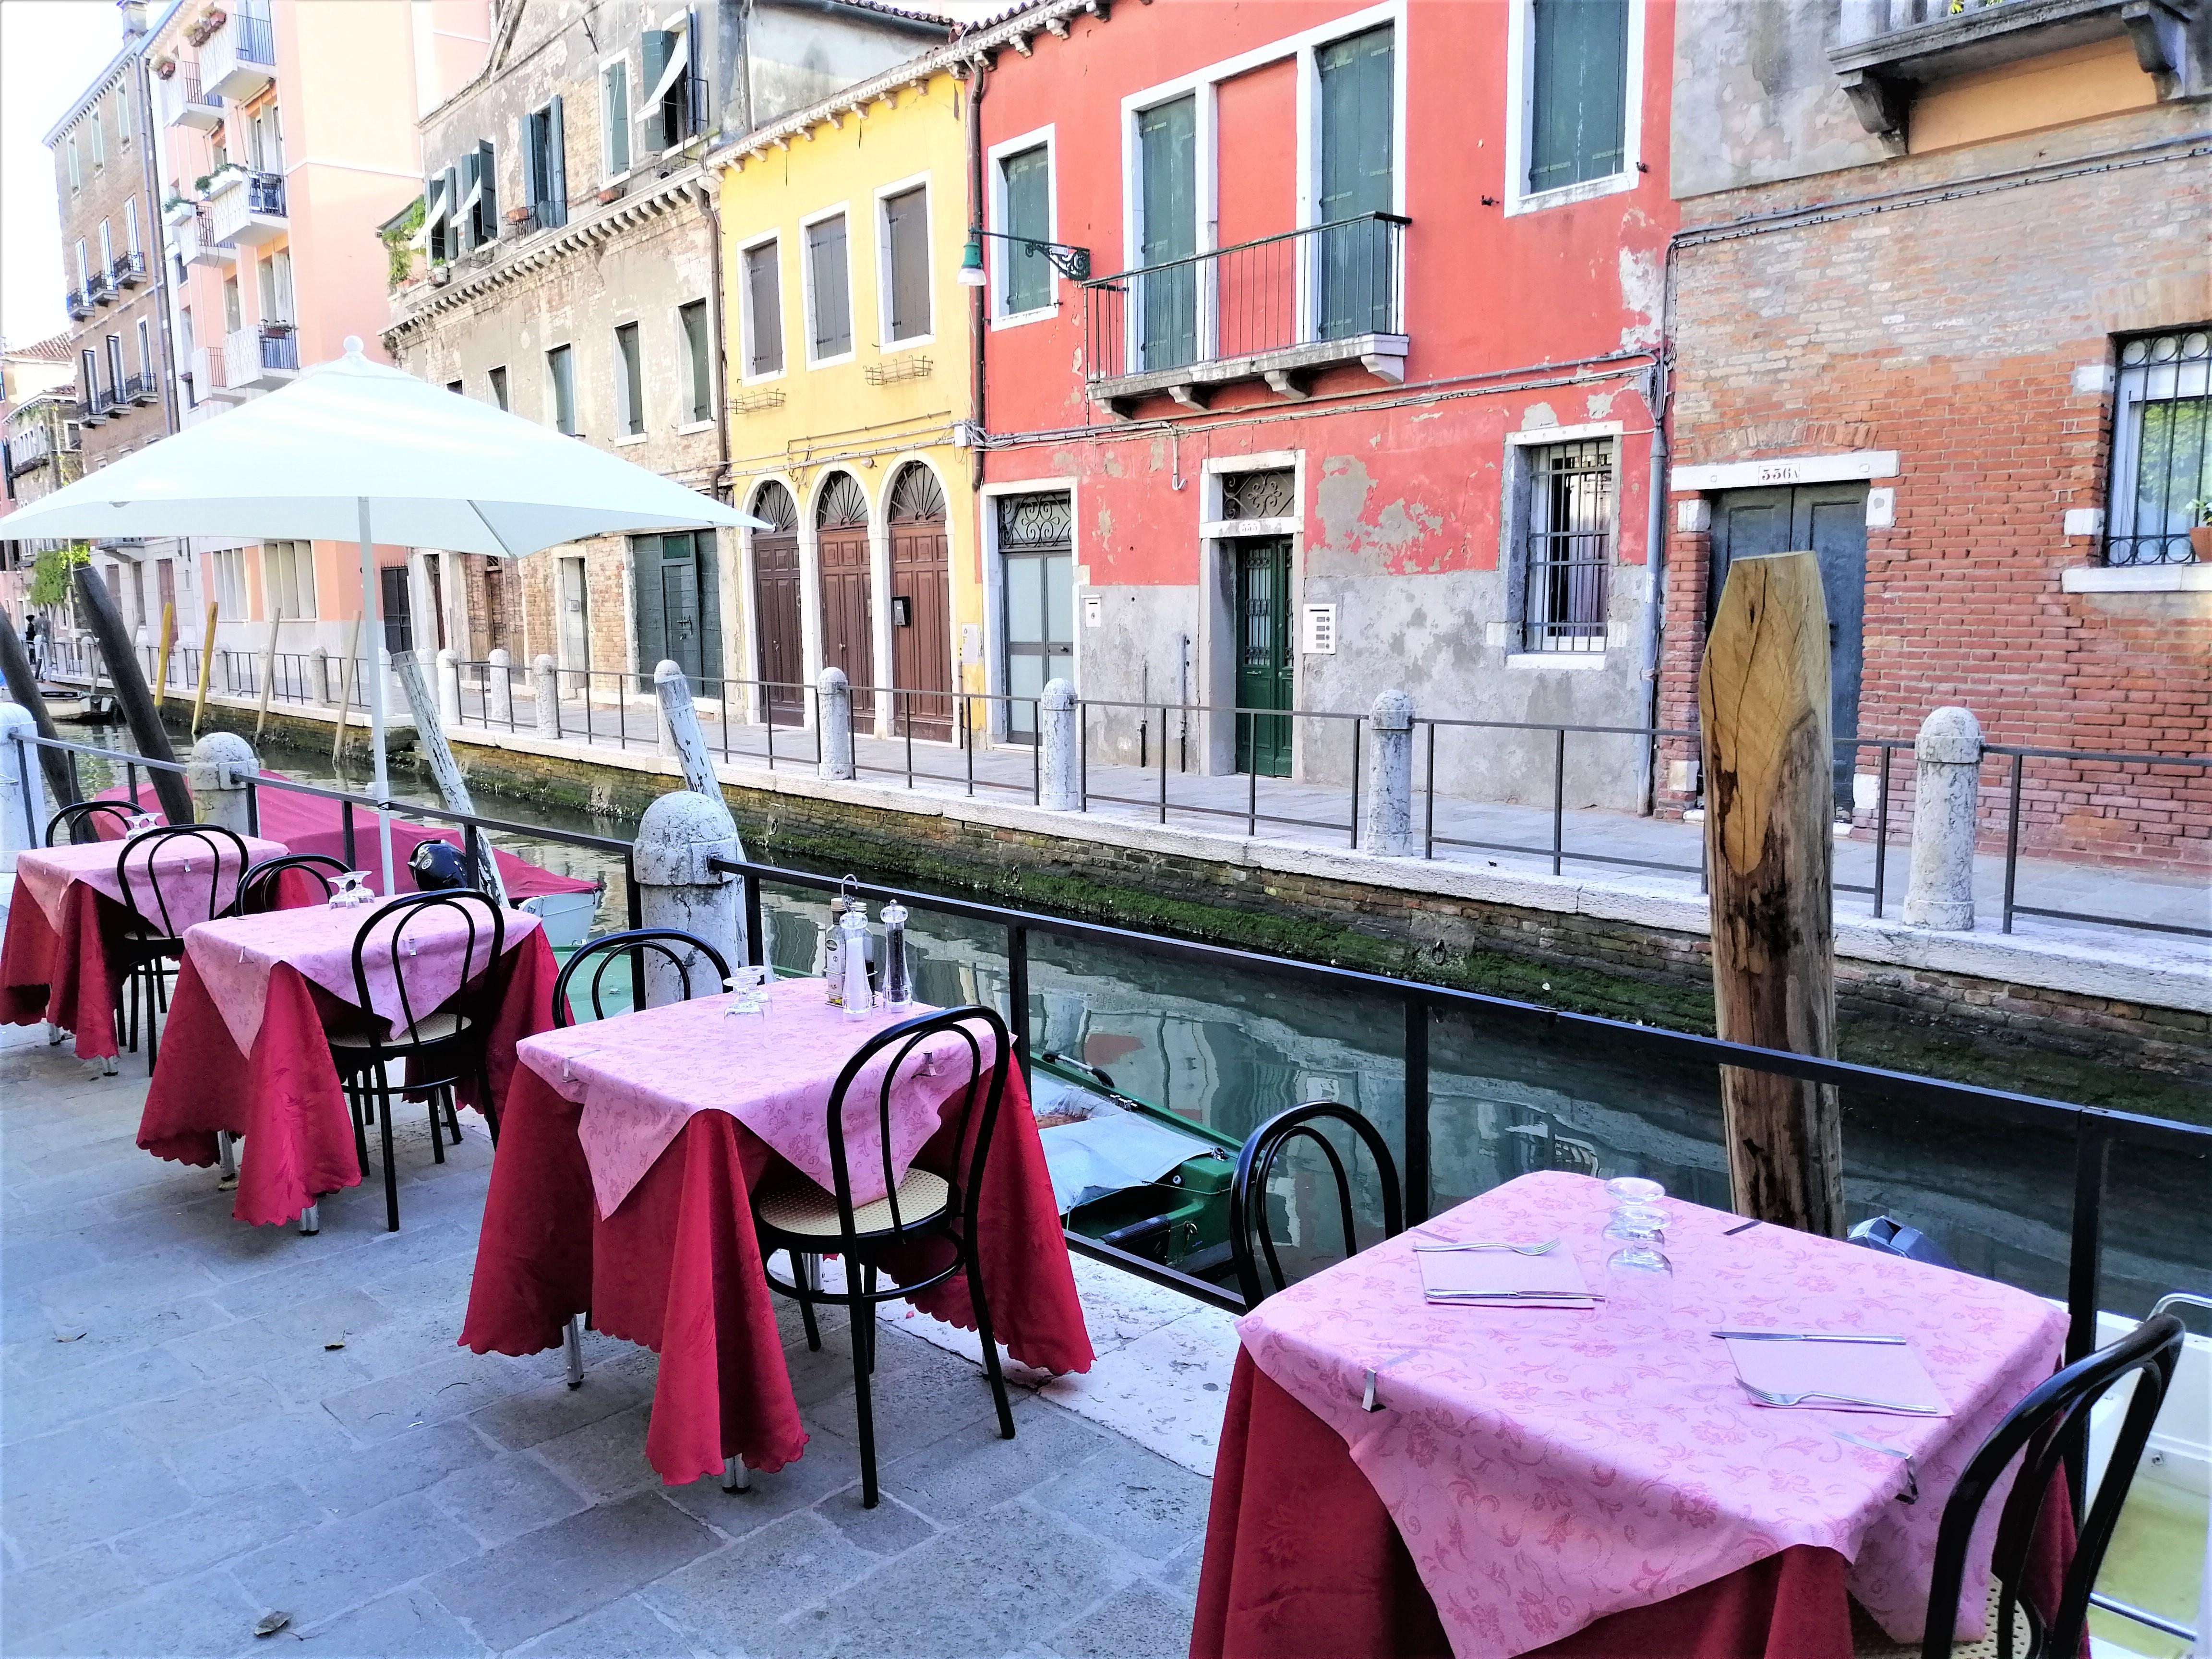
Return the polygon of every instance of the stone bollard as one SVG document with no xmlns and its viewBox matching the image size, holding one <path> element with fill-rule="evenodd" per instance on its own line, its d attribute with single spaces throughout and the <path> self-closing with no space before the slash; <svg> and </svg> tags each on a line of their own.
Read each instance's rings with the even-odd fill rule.
<svg viewBox="0 0 2212 1659">
<path fill-rule="evenodd" d="M 1082 805 L 1077 722 L 1079 718 L 1075 687 L 1064 678 L 1054 678 L 1044 686 L 1037 708 L 1039 758 L 1038 805 L 1048 811 L 1079 811 Z"/>
<path fill-rule="evenodd" d="M 1364 832 L 1364 850 L 1378 856 L 1405 857 L 1413 854 L 1413 702 L 1407 694 L 1393 689 L 1379 695 L 1373 707 L 1371 723 L 1373 731 Z"/>
<path fill-rule="evenodd" d="M 733 819 L 724 802 L 685 789 L 659 797 L 641 815 L 633 850 L 634 877 L 639 885 L 641 924 L 647 927 L 674 927 L 696 935 L 719 950 L 732 968 L 746 960 L 741 882 L 708 868 L 709 858 L 741 859 L 743 855 Z M 659 1006 L 681 999 L 682 976 L 664 955 L 647 952 L 647 1004 Z M 713 978 L 711 963 L 690 968 L 693 993 L 700 993 L 702 972 Z"/>
<path fill-rule="evenodd" d="M 487 703 L 487 723 L 510 729 L 514 722 L 512 654 L 503 647 L 494 647 L 488 654 L 486 700 Z"/>
<path fill-rule="evenodd" d="M 40 848 L 48 812 L 42 765 L 27 740 L 37 735 L 36 723 L 29 710 L 12 702 L 0 702 L 0 871 L 13 871 L 17 853 Z"/>
<path fill-rule="evenodd" d="M 540 653 L 533 659 L 530 671 L 538 734 L 544 738 L 553 739 L 559 736 L 557 670 L 555 659 L 550 653 Z"/>
<path fill-rule="evenodd" d="M 1923 720 L 1915 741 L 1916 793 L 1909 882 L 1902 914 L 1905 925 L 1943 931 L 1971 931 L 1974 928 L 1973 862 L 1977 836 L 1978 770 L 1984 743 L 1977 718 L 1966 708 L 1951 706 L 1936 708 Z"/>
<path fill-rule="evenodd" d="M 330 655 L 326 647 L 318 643 L 309 653 L 311 676 L 316 700 L 324 708 L 335 708 L 337 702 L 337 690 L 330 669 Z"/>
<path fill-rule="evenodd" d="M 259 766 L 254 750 L 243 738 L 228 732 L 210 732 L 198 738 L 185 767 L 185 781 L 192 797 L 196 814 L 199 822 L 226 827 L 241 836 L 250 834 L 247 781 L 258 775 Z"/>
<path fill-rule="evenodd" d="M 441 724 L 447 729 L 459 729 L 460 723 L 460 687 L 458 659 L 451 648 L 442 647 L 436 652 L 437 705 Z"/>
<path fill-rule="evenodd" d="M 851 780 L 856 776 L 852 722 L 852 702 L 848 679 L 844 672 L 833 666 L 825 668 L 818 683 L 818 707 L 820 754 L 819 775 L 825 778 Z"/>
<path fill-rule="evenodd" d="M 662 752 L 678 758 L 686 788 L 720 799 L 721 788 L 702 730 L 688 679 L 677 662 L 665 659 L 657 665 L 653 677 L 664 747 Z"/>
</svg>

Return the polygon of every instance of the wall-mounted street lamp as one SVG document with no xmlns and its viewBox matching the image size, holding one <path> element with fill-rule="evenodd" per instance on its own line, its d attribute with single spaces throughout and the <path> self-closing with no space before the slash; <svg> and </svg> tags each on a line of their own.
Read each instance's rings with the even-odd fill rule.
<svg viewBox="0 0 2212 1659">
<path fill-rule="evenodd" d="M 1089 249 L 973 227 L 964 248 L 957 278 L 963 286 L 983 287 L 989 281 L 983 263 L 981 239 L 987 236 L 1018 244 L 1027 253 L 1043 256 L 1064 278 L 1079 283 L 1089 280 L 1092 266 Z"/>
</svg>

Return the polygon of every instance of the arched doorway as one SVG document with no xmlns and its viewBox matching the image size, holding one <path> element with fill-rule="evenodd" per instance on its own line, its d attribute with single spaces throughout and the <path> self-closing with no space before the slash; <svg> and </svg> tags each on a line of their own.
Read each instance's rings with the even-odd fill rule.
<svg viewBox="0 0 2212 1659">
<path fill-rule="evenodd" d="M 946 503 L 939 482 L 927 466 L 910 462 L 894 479 L 888 506 L 891 602 L 893 685 L 908 695 L 899 697 L 894 714 L 898 732 L 929 739 L 950 740 L 953 719 L 949 601 L 949 566 Z"/>
<path fill-rule="evenodd" d="M 857 480 L 848 472 L 834 473 L 819 498 L 816 511 L 823 663 L 842 669 L 854 688 L 853 711 L 856 724 L 873 717 L 873 699 L 864 688 L 873 686 L 870 558 L 867 501 Z"/>
<path fill-rule="evenodd" d="M 758 676 L 764 683 L 768 717 L 774 724 L 799 725 L 804 720 L 805 665 L 803 644 L 797 506 L 788 489 L 771 480 L 756 490 L 749 511 L 769 526 L 752 533 L 754 613 L 756 617 Z"/>
</svg>

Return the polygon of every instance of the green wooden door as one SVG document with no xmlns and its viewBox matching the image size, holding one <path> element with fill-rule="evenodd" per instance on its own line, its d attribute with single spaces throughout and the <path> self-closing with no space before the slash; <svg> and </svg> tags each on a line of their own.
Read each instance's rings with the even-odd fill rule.
<svg viewBox="0 0 2212 1659">
<path fill-rule="evenodd" d="M 1236 607 L 1239 627 L 1237 703 L 1241 710 L 1290 709 L 1293 705 L 1294 659 L 1291 650 L 1290 539 L 1279 537 L 1243 540 L 1234 544 L 1237 564 Z M 1265 775 L 1288 776 L 1291 767 L 1292 720 L 1287 716 L 1243 712 L 1237 716 L 1237 769 Z"/>
<path fill-rule="evenodd" d="M 1139 263 L 1152 274 L 1139 276 L 1139 368 L 1147 370 L 1183 366 L 1198 360 L 1196 247 L 1195 99 L 1188 95 L 1139 114 L 1141 221 Z"/>
<path fill-rule="evenodd" d="M 674 660 L 690 680 L 696 696 L 720 696 L 719 688 L 709 690 L 705 683 L 721 675 L 718 584 L 712 534 L 682 533 L 632 538 L 640 688 L 651 690 L 653 672 L 660 660 Z"/>
<path fill-rule="evenodd" d="M 1395 277 L 1386 225 L 1358 216 L 1394 210 L 1394 30 L 1386 25 L 1333 44 L 1316 53 L 1321 89 L 1322 167 L 1319 222 L 1325 225 L 1358 220 L 1322 233 L 1317 252 L 1320 286 L 1317 332 L 1322 338 L 1340 339 L 1363 333 L 1391 331 L 1391 295 Z"/>
</svg>

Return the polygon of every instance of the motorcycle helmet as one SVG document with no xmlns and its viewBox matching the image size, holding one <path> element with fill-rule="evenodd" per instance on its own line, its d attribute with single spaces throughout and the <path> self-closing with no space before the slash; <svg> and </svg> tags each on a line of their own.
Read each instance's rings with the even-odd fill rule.
<svg viewBox="0 0 2212 1659">
<path fill-rule="evenodd" d="M 414 875 L 418 891 L 453 890 L 469 886 L 465 861 L 458 848 L 444 840 L 429 840 L 417 845 L 409 857 L 409 866 Z"/>
</svg>

